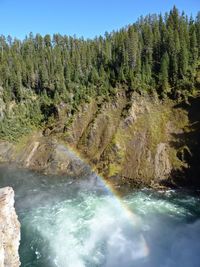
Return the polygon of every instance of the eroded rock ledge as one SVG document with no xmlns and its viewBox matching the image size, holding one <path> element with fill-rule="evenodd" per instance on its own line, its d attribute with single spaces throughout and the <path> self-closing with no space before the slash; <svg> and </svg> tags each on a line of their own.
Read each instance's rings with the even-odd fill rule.
<svg viewBox="0 0 200 267">
<path fill-rule="evenodd" d="M 20 224 L 17 217 L 14 206 L 14 192 L 12 188 L 10 187 L 0 188 L 0 267 L 19 267 L 20 263 L 18 251 L 20 238 Z"/>
</svg>

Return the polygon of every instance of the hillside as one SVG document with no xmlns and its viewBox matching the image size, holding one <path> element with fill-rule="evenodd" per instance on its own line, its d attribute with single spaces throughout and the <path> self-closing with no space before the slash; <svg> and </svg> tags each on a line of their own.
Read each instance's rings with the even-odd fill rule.
<svg viewBox="0 0 200 267">
<path fill-rule="evenodd" d="M 2 36 L 0 38 L 0 122 L 1 156 L 2 160 L 8 160 L 20 158 L 18 152 L 22 153 L 25 145 L 29 146 L 34 132 L 42 132 L 42 143 L 51 138 L 78 151 L 84 159 L 106 178 L 117 184 L 125 183 L 133 186 L 148 185 L 157 186 L 157 184 L 172 185 L 199 184 L 198 178 L 199 169 L 198 165 L 199 157 L 199 122 L 200 118 L 199 101 L 200 77 L 200 12 L 194 20 L 179 12 L 175 7 L 164 17 L 157 15 L 149 15 L 120 30 L 92 40 L 87 40 L 55 34 L 54 37 L 29 34 L 23 41 Z M 16 147 L 12 155 L 7 155 L 6 145 Z M 43 156 L 47 162 L 49 157 L 44 155 L 47 144 L 43 152 L 39 154 L 39 158 Z M 35 154 L 40 147 L 40 139 L 37 148 L 33 145 Z M 29 136 L 26 143 L 22 137 Z"/>
</svg>

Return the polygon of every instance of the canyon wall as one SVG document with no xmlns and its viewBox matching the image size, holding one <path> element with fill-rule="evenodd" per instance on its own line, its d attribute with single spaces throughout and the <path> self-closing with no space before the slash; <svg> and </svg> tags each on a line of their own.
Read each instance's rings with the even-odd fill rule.
<svg viewBox="0 0 200 267">
<path fill-rule="evenodd" d="M 50 125 L 46 125 L 41 131 L 22 138 L 15 145 L 4 141 L 0 142 L 0 160 L 5 162 L 10 161 L 16 162 L 21 166 L 42 171 L 48 174 L 63 174 L 79 176 L 84 175 L 86 162 L 107 180 L 116 185 L 126 184 L 133 187 L 150 186 L 154 187 L 161 186 L 193 185 L 198 183 L 197 174 L 200 173 L 199 166 L 200 129 L 199 124 L 200 119 L 199 104 L 199 97 L 192 99 L 190 103 L 180 103 L 167 99 L 162 101 L 155 96 L 141 95 L 134 93 L 127 95 L 124 90 L 119 90 L 112 100 L 96 99 L 83 104 L 70 117 L 66 104 L 55 107 L 56 113 L 56 120 Z M 82 162 L 71 150 L 75 150 L 84 161 Z"/>
</svg>

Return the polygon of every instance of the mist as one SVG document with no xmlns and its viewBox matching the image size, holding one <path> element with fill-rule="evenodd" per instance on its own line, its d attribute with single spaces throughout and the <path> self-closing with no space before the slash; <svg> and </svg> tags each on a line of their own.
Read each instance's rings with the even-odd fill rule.
<svg viewBox="0 0 200 267">
<path fill-rule="evenodd" d="M 89 174 L 81 179 L 43 175 L 30 171 L 8 166 L 0 166 L 0 186 L 12 186 L 15 191 L 16 208 L 21 224 L 22 238 L 20 248 L 20 254 L 22 266 L 41 267 L 101 267 L 200 267 L 200 244 L 199 240 L 200 232 L 200 218 L 199 197 L 185 192 L 172 191 L 164 192 L 154 192 L 150 190 L 142 190 L 133 192 L 120 199 L 113 195 L 104 185 L 100 178 L 93 173 Z"/>
</svg>

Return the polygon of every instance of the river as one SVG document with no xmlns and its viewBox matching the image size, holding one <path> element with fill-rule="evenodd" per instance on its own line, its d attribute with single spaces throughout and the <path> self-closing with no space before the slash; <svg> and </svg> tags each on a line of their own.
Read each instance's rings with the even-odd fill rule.
<svg viewBox="0 0 200 267">
<path fill-rule="evenodd" d="M 152 190 L 145 189 L 132 192 L 120 197 L 113 193 L 105 185 L 101 178 L 92 174 L 80 179 L 74 179 L 67 177 L 46 176 L 35 172 L 17 168 L 13 166 L 4 165 L 0 167 L 0 187 L 11 186 L 15 189 L 15 204 L 21 225 L 21 234 L 20 255 L 22 267 L 133 267 L 200 267 L 200 199 L 198 193 L 180 190 L 176 191 L 171 190 L 156 192 Z"/>
</svg>

